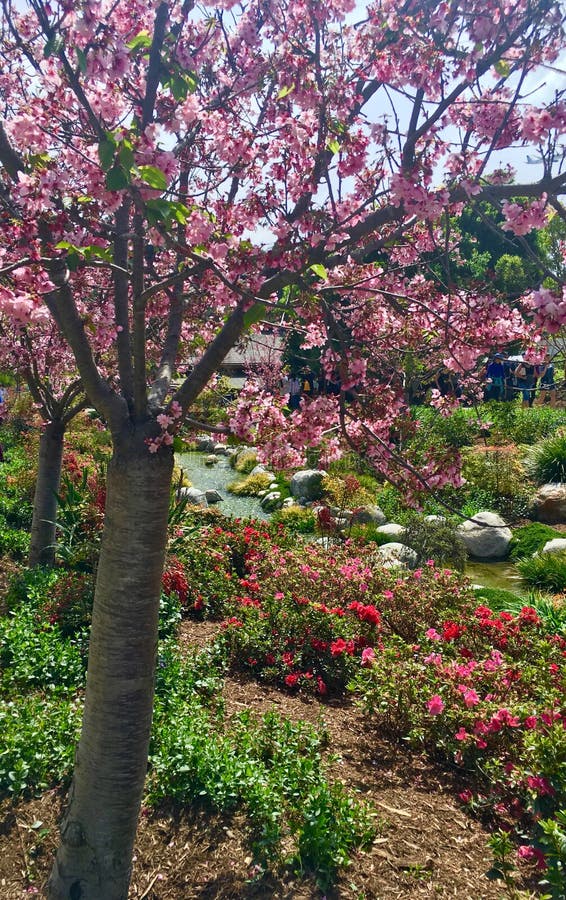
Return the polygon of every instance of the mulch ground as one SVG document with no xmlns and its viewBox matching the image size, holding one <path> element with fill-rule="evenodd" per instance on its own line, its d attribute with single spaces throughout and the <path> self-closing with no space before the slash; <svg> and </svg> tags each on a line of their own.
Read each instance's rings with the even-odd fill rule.
<svg viewBox="0 0 566 900">
<path fill-rule="evenodd" d="M 325 896 L 347 900 L 380 900 L 384 898 L 457 898 L 463 900 L 501 900 L 505 893 L 502 883 L 489 882 L 485 874 L 491 864 L 486 828 L 465 813 L 455 797 L 464 786 L 453 773 L 438 767 L 424 757 L 410 754 L 406 749 L 379 738 L 350 700 L 325 703 L 292 695 L 238 676 L 226 679 L 225 698 L 228 715 L 249 709 L 258 714 L 274 709 L 291 718 L 319 724 L 321 713 L 330 738 L 329 752 L 338 758 L 331 764 L 332 774 L 371 802 L 376 809 L 377 837 L 371 849 L 356 856 L 341 876 L 336 888 Z M 165 807 L 141 816 L 130 896 L 131 900 L 244 900 L 269 897 L 278 900 L 320 900 L 322 894 L 311 881 L 286 876 L 253 880 L 244 817 L 226 817 Z M 49 871 L 57 837 L 57 822 L 65 797 L 52 790 L 31 801 L 14 806 L 6 801 L 0 807 L 0 899 L 11 900 L 40 895 Z M 180 641 L 186 645 L 201 645 L 212 637 L 217 627 L 213 624 L 184 622 Z"/>
</svg>

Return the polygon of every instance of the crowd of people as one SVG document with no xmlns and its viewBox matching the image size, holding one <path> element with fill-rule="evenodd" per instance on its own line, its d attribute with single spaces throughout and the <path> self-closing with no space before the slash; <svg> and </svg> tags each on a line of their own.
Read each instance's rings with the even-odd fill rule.
<svg viewBox="0 0 566 900">
<path fill-rule="evenodd" d="M 532 407 L 535 401 L 555 406 L 557 397 L 557 386 L 555 368 L 550 354 L 546 354 L 542 363 L 531 362 L 521 356 L 515 357 L 500 352 L 494 354 L 486 364 L 484 372 L 484 400 L 512 401 L 520 395 L 523 407 Z"/>
<path fill-rule="evenodd" d="M 341 388 L 340 376 L 336 372 L 328 379 L 323 378 L 314 373 L 311 369 L 305 367 L 297 372 L 291 372 L 288 378 L 283 385 L 283 393 L 289 395 L 289 408 L 292 410 L 298 409 L 302 398 L 305 397 L 312 397 L 320 394 L 331 395 L 336 395 L 340 394 Z"/>
</svg>

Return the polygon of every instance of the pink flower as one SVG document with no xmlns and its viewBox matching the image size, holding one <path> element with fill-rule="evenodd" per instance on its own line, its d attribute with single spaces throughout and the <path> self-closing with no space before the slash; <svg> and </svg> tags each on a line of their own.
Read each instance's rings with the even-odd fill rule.
<svg viewBox="0 0 566 900">
<path fill-rule="evenodd" d="M 367 647 L 363 649 L 361 656 L 361 666 L 369 667 L 373 665 L 376 657 L 374 649 L 371 647 Z"/>
<path fill-rule="evenodd" d="M 444 709 L 445 705 L 442 699 L 439 695 L 434 695 L 427 701 L 427 706 L 428 710 L 431 715 L 437 715 L 441 714 Z"/>
<path fill-rule="evenodd" d="M 436 641 L 441 640 L 441 636 L 434 628 L 430 628 L 425 632 L 425 636 L 427 639 Z"/>
<path fill-rule="evenodd" d="M 457 733 L 456 731 L 455 738 L 456 740 L 463 741 L 467 739 L 468 735 L 466 731 L 462 726 Z"/>
</svg>

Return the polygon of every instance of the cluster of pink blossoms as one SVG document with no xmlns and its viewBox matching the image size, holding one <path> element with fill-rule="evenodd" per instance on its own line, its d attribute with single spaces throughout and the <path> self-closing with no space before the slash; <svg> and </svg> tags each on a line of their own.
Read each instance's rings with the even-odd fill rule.
<svg viewBox="0 0 566 900">
<path fill-rule="evenodd" d="M 169 407 L 169 414 L 163 412 L 157 416 L 156 420 L 162 431 L 156 438 L 146 440 L 150 453 L 155 454 L 161 446 L 169 446 L 173 444 L 175 434 L 180 427 L 182 414 L 182 406 L 176 401 L 172 401 Z"/>
</svg>

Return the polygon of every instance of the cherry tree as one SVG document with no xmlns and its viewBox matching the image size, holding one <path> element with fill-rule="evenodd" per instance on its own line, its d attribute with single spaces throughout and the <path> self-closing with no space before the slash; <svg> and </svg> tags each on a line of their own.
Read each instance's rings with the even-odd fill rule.
<svg viewBox="0 0 566 900">
<path fill-rule="evenodd" d="M 449 221 L 470 203 L 500 206 L 507 227 L 522 235 L 544 223 L 550 207 L 564 215 L 561 137 L 566 127 L 566 108 L 560 94 L 544 102 L 531 92 L 533 73 L 555 66 L 563 38 L 560 6 L 550 0 L 383 0 L 359 5 L 350 0 L 251 0 L 246 4 L 108 0 L 1 0 L 0 142 L 2 229 L 0 240 L 0 308 L 3 316 L 28 320 L 44 309 L 70 350 L 88 400 L 108 424 L 114 448 L 108 472 L 105 528 L 97 577 L 83 725 L 61 842 L 49 887 L 50 898 L 124 898 L 127 894 L 151 725 L 158 606 L 175 435 L 226 355 L 248 332 L 278 323 L 302 331 L 304 348 L 318 347 L 326 377 L 340 373 L 340 395 L 316 397 L 290 417 L 281 399 L 250 382 L 230 423 L 237 435 L 258 440 L 274 464 L 300 464 L 307 445 L 323 443 L 327 457 L 339 452 L 338 433 L 390 476 L 433 486 L 458 475 L 456 462 L 430 459 L 418 473 L 403 465 L 391 436 L 406 411 L 398 375 L 400 358 L 419 352 L 467 379 L 481 353 L 508 339 L 534 337 L 533 315 L 541 328 L 566 319 L 566 301 L 556 293 L 535 292 L 522 307 L 500 304 L 488 290 L 457 288 L 450 275 L 450 259 L 459 249 Z M 535 147 L 545 156 L 544 176 L 536 183 L 515 183 L 512 169 L 494 167 L 494 155 L 514 145 Z M 111 303 L 110 343 L 102 366 L 96 356 L 96 322 L 85 307 L 84 276 L 88 273 L 90 305 Z M 431 255 L 444 258 L 443 277 L 429 278 L 420 263 Z M 187 357 L 197 360 L 179 388 L 171 385 Z"/>
</svg>

